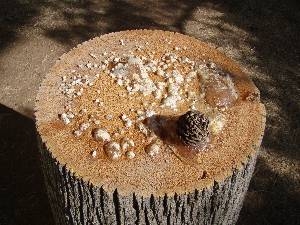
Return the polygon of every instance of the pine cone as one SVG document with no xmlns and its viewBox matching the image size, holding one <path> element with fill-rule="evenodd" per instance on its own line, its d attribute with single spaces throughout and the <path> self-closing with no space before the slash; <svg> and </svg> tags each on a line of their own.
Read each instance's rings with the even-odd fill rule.
<svg viewBox="0 0 300 225">
<path fill-rule="evenodd" d="M 184 144 L 195 147 L 206 142 L 209 134 L 208 127 L 209 122 L 208 118 L 204 116 L 201 112 L 194 110 L 193 111 L 189 111 L 183 115 L 179 117 L 178 121 L 177 122 L 177 133 Z"/>
</svg>

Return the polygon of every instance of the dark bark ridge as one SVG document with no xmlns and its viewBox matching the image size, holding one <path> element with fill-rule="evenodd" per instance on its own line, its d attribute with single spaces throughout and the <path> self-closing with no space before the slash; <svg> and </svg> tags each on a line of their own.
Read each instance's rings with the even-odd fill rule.
<svg viewBox="0 0 300 225">
<path fill-rule="evenodd" d="M 149 197 L 137 196 L 134 192 L 128 196 L 123 196 L 119 194 L 117 189 L 112 193 L 107 192 L 103 188 L 84 181 L 80 178 L 76 176 L 63 165 L 53 158 L 51 153 L 40 140 L 40 149 L 42 161 L 42 167 L 49 199 L 56 224 L 62 225 L 77 224 L 91 225 L 99 224 L 110 225 L 114 224 L 119 225 L 173 225 L 186 224 L 199 225 L 214 224 L 231 225 L 236 223 L 242 206 L 243 200 L 248 188 L 254 169 L 258 151 L 243 164 L 240 169 L 233 169 L 233 174 L 221 182 L 214 182 L 213 187 L 196 190 L 194 192 L 182 194 L 166 195 L 162 197 L 152 195 Z"/>
</svg>

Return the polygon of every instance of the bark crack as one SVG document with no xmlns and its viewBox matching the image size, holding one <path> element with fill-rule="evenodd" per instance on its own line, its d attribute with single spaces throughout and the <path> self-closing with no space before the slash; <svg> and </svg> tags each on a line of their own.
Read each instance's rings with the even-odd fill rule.
<svg viewBox="0 0 300 225">
<path fill-rule="evenodd" d="M 145 224 L 147 225 L 151 225 L 148 217 L 148 213 L 147 208 L 144 209 L 145 217 Z"/>
<path fill-rule="evenodd" d="M 139 217 L 140 211 L 138 201 L 136 196 L 133 192 L 133 208 L 135 211 L 136 217 L 135 224 L 138 225 L 140 221 L 140 215 Z"/>
<path fill-rule="evenodd" d="M 104 216 L 104 220 L 105 224 L 107 224 L 105 220 L 105 216 L 104 203 L 104 190 L 102 186 L 100 189 L 100 206 L 102 213 Z"/>
<path fill-rule="evenodd" d="M 117 189 L 116 189 L 113 194 L 113 200 L 115 211 L 115 213 L 117 225 L 121 225 L 121 218 L 120 213 L 121 209 L 120 204 L 119 197 Z"/>
<path fill-rule="evenodd" d="M 85 222 L 85 217 L 88 217 L 88 215 L 85 215 L 84 208 L 86 207 L 84 198 L 84 194 L 82 190 L 81 182 L 79 181 L 81 181 L 80 179 L 77 183 L 78 194 L 79 200 L 79 204 L 78 208 L 79 206 L 80 220 L 82 225 L 84 225 L 86 221 Z"/>
<path fill-rule="evenodd" d="M 157 224 L 161 224 L 159 218 L 157 211 L 158 210 L 160 209 L 156 209 L 155 203 L 155 199 L 153 195 L 151 195 L 150 200 L 150 208 L 152 209 L 153 215 L 157 223 Z"/>
</svg>

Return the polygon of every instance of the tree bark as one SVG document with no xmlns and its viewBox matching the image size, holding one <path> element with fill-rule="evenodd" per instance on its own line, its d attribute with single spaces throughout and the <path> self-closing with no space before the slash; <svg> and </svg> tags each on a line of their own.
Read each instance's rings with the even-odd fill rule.
<svg viewBox="0 0 300 225">
<path fill-rule="evenodd" d="M 98 187 L 84 181 L 76 176 L 63 165 L 53 158 L 50 152 L 40 140 L 40 148 L 42 159 L 42 166 L 49 199 L 56 224 L 63 225 L 68 224 L 93 224 L 140 225 L 152 225 L 165 224 L 170 225 L 189 224 L 202 225 L 214 224 L 231 225 L 236 223 L 254 169 L 258 150 L 254 156 L 249 157 L 247 162 L 238 170 L 234 169 L 232 175 L 221 182 L 215 182 L 212 187 L 180 195 L 175 194 L 171 196 L 157 197 L 152 195 L 149 197 L 137 196 L 134 192 L 128 196 L 121 196 L 117 189 L 112 193 L 106 192 L 102 187 Z"/>
</svg>

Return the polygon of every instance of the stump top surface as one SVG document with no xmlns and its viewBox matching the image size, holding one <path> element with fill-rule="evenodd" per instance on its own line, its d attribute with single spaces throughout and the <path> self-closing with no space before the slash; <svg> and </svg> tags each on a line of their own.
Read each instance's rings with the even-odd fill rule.
<svg viewBox="0 0 300 225">
<path fill-rule="evenodd" d="M 61 57 L 52 68 L 40 86 L 36 106 L 36 121 L 39 134 L 54 158 L 84 180 L 112 192 L 116 187 L 121 194 L 126 195 L 133 192 L 144 196 L 183 193 L 210 186 L 214 180 L 219 181 L 231 175 L 234 168 L 239 168 L 252 155 L 258 151 L 265 126 L 265 107 L 260 103 L 259 92 L 251 80 L 245 75 L 237 64 L 202 42 L 186 35 L 164 31 L 136 30 L 134 31 L 125 31 L 104 35 L 83 43 Z M 210 118 L 210 140 L 205 149 L 196 154 L 187 153 L 186 149 L 161 140 L 166 134 L 157 134 L 146 127 L 144 117 L 151 117 L 154 111 L 158 116 L 175 117 L 184 113 L 192 107 L 204 113 Z M 121 145 L 121 154 L 117 161 L 110 159 L 106 150 L 108 143 L 97 140 L 92 136 L 95 128 L 105 129 L 111 135 L 111 140 Z M 143 73 L 147 73 L 155 85 L 148 84 L 149 78 L 137 82 L 143 89 L 139 92 L 128 94 L 133 90 L 127 89 L 126 82 L 130 82 Z M 166 98 L 170 92 L 172 83 L 177 85 L 172 96 L 180 97 L 180 100 L 167 102 Z M 222 98 L 223 94 L 233 93 L 232 86 L 237 94 L 237 99 Z M 227 82 L 228 77 L 228 93 L 224 90 L 223 81 Z M 164 83 L 167 87 L 157 88 L 158 82 Z M 214 89 L 221 84 L 218 97 Z M 159 66 L 165 73 L 157 76 Z M 172 76 L 175 70 L 183 76 Z M 221 107 L 225 100 L 229 102 L 227 107 Z M 132 155 L 129 151 L 135 152 L 135 158 L 129 159 Z M 126 138 L 134 142 L 134 146 L 125 140 Z M 164 64 L 158 64 L 165 55 Z M 179 61 L 183 66 L 173 67 Z M 122 66 L 117 63 L 126 65 L 127 74 Z M 121 80 L 121 76 L 127 76 L 128 80 Z M 136 66 L 140 63 L 149 67 Z M 158 65 L 150 66 L 156 60 Z M 193 77 L 191 71 L 198 71 Z M 171 135 L 173 127 L 169 126 Z M 189 57 L 187 63 L 184 57 Z M 162 89 L 162 95 L 157 94 Z M 68 118 L 62 118 L 63 113 Z M 130 60 L 135 62 L 127 64 Z M 159 147 L 157 153 L 155 147 Z"/>
</svg>

